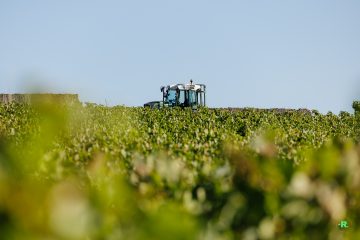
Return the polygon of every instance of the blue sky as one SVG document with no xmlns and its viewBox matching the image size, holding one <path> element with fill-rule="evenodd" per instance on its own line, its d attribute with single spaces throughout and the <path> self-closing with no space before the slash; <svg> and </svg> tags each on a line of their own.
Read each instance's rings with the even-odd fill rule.
<svg viewBox="0 0 360 240">
<path fill-rule="evenodd" d="M 188 82 L 191 77 L 196 82 L 206 84 L 208 105 L 214 107 L 308 108 L 337 113 L 341 110 L 351 111 L 352 100 L 360 97 L 360 1 L 352 0 L 244 1 L 237 0 L 219 1 L 212 0 L 150 1 L 140 0 L 124 1 L 38 1 L 0 0 L 0 92 L 10 93 L 30 91 L 31 87 L 41 85 L 46 91 L 79 93 L 82 100 L 101 104 L 139 106 L 148 101 L 161 99 L 160 85 Z"/>
</svg>

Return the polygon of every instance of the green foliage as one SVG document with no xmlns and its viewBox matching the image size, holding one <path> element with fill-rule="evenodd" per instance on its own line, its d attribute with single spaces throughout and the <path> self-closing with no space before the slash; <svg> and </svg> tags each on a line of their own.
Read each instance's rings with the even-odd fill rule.
<svg viewBox="0 0 360 240">
<path fill-rule="evenodd" d="M 45 104 L 33 106 L 12 104 L 0 106 L 0 234 L 6 239 L 290 239 L 337 239 L 342 238 L 357 239 L 359 235 L 360 197 L 357 190 L 360 186 L 360 147 L 356 144 L 358 127 L 355 115 L 344 112 L 337 115 L 331 113 L 323 115 L 315 111 L 279 111 L 248 109 L 239 111 L 201 108 L 197 110 L 167 109 L 154 110 L 142 108 L 108 107 L 93 105 L 56 106 Z M 344 219 L 351 223 L 350 229 L 343 231 L 337 228 L 337 222 Z"/>
<path fill-rule="evenodd" d="M 355 114 L 359 114 L 360 112 L 360 101 L 354 101 L 352 106 L 355 112 Z"/>
<path fill-rule="evenodd" d="M 358 142 L 360 139 L 360 101 L 354 101 L 352 107 L 353 105 L 353 108 L 355 113 L 355 117 L 356 127 L 355 134 L 357 137 Z"/>
</svg>

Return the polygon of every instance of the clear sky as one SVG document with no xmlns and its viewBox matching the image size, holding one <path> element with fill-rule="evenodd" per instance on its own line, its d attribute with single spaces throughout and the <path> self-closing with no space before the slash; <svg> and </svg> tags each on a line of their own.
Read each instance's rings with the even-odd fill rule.
<svg viewBox="0 0 360 240">
<path fill-rule="evenodd" d="M 177 1 L 163 0 L 96 1 L 86 0 L 40 1 L 0 0 L 0 92 L 9 93 L 29 91 L 29 86 L 39 85 L 51 92 L 61 93 L 66 92 L 79 93 L 82 101 L 113 105 L 139 106 L 148 101 L 161 99 L 160 86 L 175 83 L 186 83 L 192 78 L 194 82 L 206 84 L 208 105 L 214 107 L 281 107 L 318 109 L 322 112 L 332 111 L 337 114 L 340 110 L 351 111 L 352 100 L 360 97 L 360 0 L 249 0 L 245 1 L 235 0 L 182 0 Z"/>
</svg>

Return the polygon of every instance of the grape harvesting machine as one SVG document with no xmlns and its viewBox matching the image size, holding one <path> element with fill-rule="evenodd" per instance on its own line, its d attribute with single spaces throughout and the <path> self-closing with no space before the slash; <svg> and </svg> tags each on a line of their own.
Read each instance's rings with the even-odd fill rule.
<svg viewBox="0 0 360 240">
<path fill-rule="evenodd" d="M 163 97 L 163 101 L 152 101 L 144 104 L 144 107 L 148 107 L 157 109 L 169 107 L 180 107 L 182 108 L 187 107 L 191 107 L 192 109 L 196 109 L 200 106 L 206 106 L 206 85 L 202 84 L 194 84 L 191 79 L 189 84 L 177 84 L 165 86 L 160 87 Z"/>
</svg>

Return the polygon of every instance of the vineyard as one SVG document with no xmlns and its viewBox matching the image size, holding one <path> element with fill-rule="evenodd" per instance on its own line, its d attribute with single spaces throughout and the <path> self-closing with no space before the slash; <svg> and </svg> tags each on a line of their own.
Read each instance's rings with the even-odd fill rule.
<svg viewBox="0 0 360 240">
<path fill-rule="evenodd" d="M 154 110 L 142 108 L 114 107 L 75 103 L 70 106 L 56 106 L 49 104 L 31 105 L 13 103 L 0 106 L 0 239 L 248 239 L 360 239 L 360 103 L 353 102 L 355 113 L 323 114 L 316 111 L 293 110 L 285 111 L 246 109 L 238 110 L 201 108 L 197 111 L 178 109 L 166 109 Z M 349 225 L 347 229 L 339 229 L 338 222 L 346 220 Z"/>
</svg>

